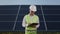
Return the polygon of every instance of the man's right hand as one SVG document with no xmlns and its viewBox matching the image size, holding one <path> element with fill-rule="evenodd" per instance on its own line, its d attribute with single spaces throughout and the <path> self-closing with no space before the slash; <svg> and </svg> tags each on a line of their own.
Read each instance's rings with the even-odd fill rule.
<svg viewBox="0 0 60 34">
<path fill-rule="evenodd" d="M 29 23 L 27 24 L 25 25 L 27 26 L 31 24 L 33 23 Z"/>
<path fill-rule="evenodd" d="M 32 24 L 33 23 L 28 23 L 28 25 Z"/>
</svg>

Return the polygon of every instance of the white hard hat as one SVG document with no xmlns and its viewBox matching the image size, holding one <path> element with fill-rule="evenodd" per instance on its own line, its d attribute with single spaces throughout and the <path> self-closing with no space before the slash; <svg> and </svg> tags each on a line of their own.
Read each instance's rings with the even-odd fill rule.
<svg viewBox="0 0 60 34">
<path fill-rule="evenodd" d="M 35 5 L 32 5 L 28 8 L 31 10 L 35 12 L 37 11 L 37 9 Z"/>
</svg>

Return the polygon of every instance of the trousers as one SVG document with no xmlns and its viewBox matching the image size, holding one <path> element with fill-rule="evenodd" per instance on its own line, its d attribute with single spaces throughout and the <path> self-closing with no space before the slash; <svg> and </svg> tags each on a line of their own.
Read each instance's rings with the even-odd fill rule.
<svg viewBox="0 0 60 34">
<path fill-rule="evenodd" d="M 25 30 L 25 34 L 37 34 L 37 30 Z"/>
</svg>

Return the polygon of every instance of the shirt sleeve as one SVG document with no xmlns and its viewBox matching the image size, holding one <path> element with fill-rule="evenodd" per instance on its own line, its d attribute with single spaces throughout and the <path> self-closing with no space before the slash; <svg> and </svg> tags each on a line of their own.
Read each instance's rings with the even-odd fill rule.
<svg viewBox="0 0 60 34">
<path fill-rule="evenodd" d="M 26 24 L 26 18 L 24 16 L 22 23 L 23 28 L 24 27 L 28 26 L 28 24 Z"/>
<path fill-rule="evenodd" d="M 37 21 L 38 25 L 35 27 L 38 28 L 40 26 L 39 17 Z"/>
</svg>

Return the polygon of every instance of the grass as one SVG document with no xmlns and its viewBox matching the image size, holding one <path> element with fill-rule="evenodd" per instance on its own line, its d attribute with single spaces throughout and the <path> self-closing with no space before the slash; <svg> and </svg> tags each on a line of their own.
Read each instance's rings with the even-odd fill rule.
<svg viewBox="0 0 60 34">
<path fill-rule="evenodd" d="M 15 32 L 0 32 L 0 34 L 24 34 L 24 32 L 20 32 L 19 31 Z M 39 32 L 36 34 L 60 34 L 60 32 Z"/>
</svg>

